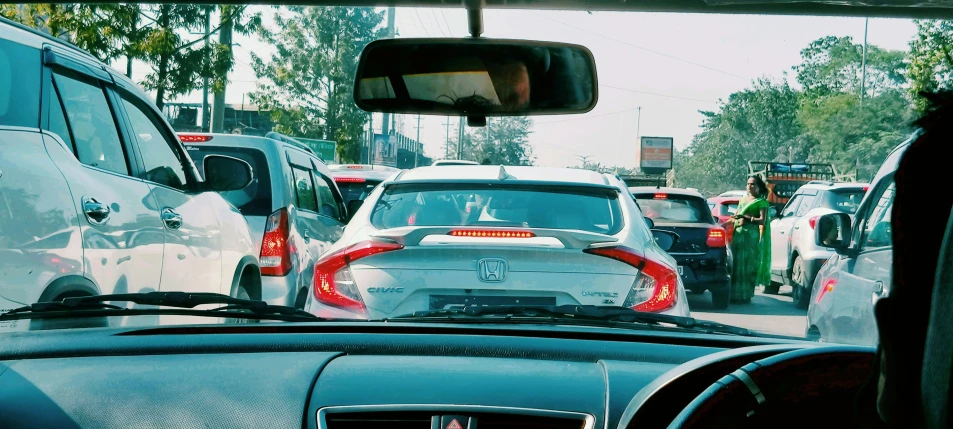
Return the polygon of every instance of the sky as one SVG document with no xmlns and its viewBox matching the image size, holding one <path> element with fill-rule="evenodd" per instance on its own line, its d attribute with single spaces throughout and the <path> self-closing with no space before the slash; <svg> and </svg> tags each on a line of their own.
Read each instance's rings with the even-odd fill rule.
<svg viewBox="0 0 953 429">
<path fill-rule="evenodd" d="M 484 37 L 526 39 L 576 43 L 588 47 L 595 57 L 599 83 L 599 101 L 592 111 L 582 115 L 536 116 L 530 140 L 538 166 L 579 166 L 581 157 L 609 166 L 636 167 L 639 136 L 673 137 L 676 150 L 684 149 L 699 130 L 703 117 L 698 110 L 717 110 L 719 100 L 749 86 L 754 78 L 793 79 L 792 67 L 800 62 L 799 52 L 812 41 L 828 35 L 852 37 L 859 44 L 864 40 L 864 18 L 804 17 L 749 15 L 673 14 L 620 12 L 593 12 L 493 9 L 484 11 Z M 397 8 L 395 18 L 398 37 L 466 37 L 468 28 L 464 9 Z M 256 89 L 256 77 L 250 65 L 252 52 L 268 56 L 270 46 L 240 34 L 234 39 L 240 45 L 235 48 L 236 63 L 226 95 L 226 103 L 242 103 L 242 96 Z M 868 43 L 889 49 L 906 50 L 917 29 L 910 19 L 869 19 Z M 445 116 L 421 116 L 420 136 L 427 157 L 444 158 L 443 147 L 446 137 Z M 416 137 L 417 116 L 403 115 L 401 130 L 412 139 Z M 175 101 L 201 102 L 200 92 L 194 92 Z M 147 72 L 143 65 L 134 66 L 133 79 L 139 81 Z M 373 124 L 378 130 L 382 122 L 377 114 Z M 452 135 L 460 119 L 452 118 Z"/>
</svg>

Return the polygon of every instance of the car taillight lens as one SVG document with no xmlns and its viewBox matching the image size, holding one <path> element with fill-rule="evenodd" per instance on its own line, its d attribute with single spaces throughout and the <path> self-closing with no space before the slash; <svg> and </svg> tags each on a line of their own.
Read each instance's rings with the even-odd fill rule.
<svg viewBox="0 0 953 429">
<path fill-rule="evenodd" d="M 361 313 L 365 312 L 365 306 L 350 269 L 349 264 L 359 259 L 381 253 L 403 249 L 403 245 L 396 243 L 373 241 L 363 241 L 326 255 L 320 258 L 315 264 L 314 272 L 313 293 L 316 300 L 321 303 L 351 311 Z"/>
<path fill-rule="evenodd" d="M 179 137 L 180 141 L 184 143 L 197 142 L 206 142 L 211 140 L 214 136 L 202 135 L 195 135 L 181 134 L 177 137 Z"/>
<path fill-rule="evenodd" d="M 829 292 L 832 292 L 837 283 L 836 279 L 830 279 L 825 282 L 820 290 L 816 299 L 816 303 L 819 303 L 824 295 Z"/>
<path fill-rule="evenodd" d="M 448 235 L 460 237 L 476 237 L 499 238 L 531 238 L 535 237 L 535 233 L 528 231 L 519 231 L 497 230 L 452 230 Z"/>
<path fill-rule="evenodd" d="M 337 177 L 333 180 L 338 183 L 363 183 L 367 180 L 363 178 L 351 177 Z"/>
<path fill-rule="evenodd" d="M 291 253 L 291 243 L 289 243 L 289 222 L 287 209 L 282 208 L 267 217 L 260 253 L 260 267 L 261 275 L 268 276 L 282 276 L 287 275 L 291 268 L 292 262 Z"/>
<path fill-rule="evenodd" d="M 726 246 L 726 229 L 719 227 L 714 227 L 709 230 L 706 242 L 707 246 L 711 248 L 720 248 Z"/>
<path fill-rule="evenodd" d="M 811 229 L 815 229 L 819 216 L 814 216 L 810 218 L 808 222 Z"/>
<path fill-rule="evenodd" d="M 678 275 L 674 269 L 644 256 L 636 250 L 623 246 L 584 249 L 585 253 L 608 257 L 625 263 L 638 269 L 639 273 L 622 305 L 642 312 L 659 312 L 673 307 L 676 303 L 678 283 Z"/>
</svg>

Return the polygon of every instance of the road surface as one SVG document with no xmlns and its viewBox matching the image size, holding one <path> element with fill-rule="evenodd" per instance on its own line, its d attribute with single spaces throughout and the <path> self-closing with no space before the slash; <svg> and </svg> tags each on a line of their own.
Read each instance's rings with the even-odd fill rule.
<svg viewBox="0 0 953 429">
<path fill-rule="evenodd" d="M 758 331 L 781 335 L 803 337 L 805 333 L 806 321 L 806 310 L 797 309 L 793 304 L 790 286 L 782 286 L 778 295 L 765 295 L 759 287 L 749 304 L 730 304 L 726 310 L 717 310 L 712 307 L 710 292 L 702 294 L 687 294 L 692 318 L 714 321 Z"/>
</svg>

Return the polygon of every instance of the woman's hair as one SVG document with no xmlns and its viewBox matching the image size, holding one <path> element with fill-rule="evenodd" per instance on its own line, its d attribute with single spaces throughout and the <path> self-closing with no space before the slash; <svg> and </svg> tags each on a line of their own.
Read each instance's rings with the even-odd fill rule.
<svg viewBox="0 0 953 429">
<path fill-rule="evenodd" d="M 768 193 L 768 189 L 766 183 L 762 180 L 760 176 L 756 175 L 753 175 L 748 178 L 753 178 L 758 191 L 759 197 L 766 198 Z"/>
</svg>

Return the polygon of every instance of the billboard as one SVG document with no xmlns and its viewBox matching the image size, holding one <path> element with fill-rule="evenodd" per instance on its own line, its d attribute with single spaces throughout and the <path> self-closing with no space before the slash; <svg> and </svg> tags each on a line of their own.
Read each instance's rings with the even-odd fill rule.
<svg viewBox="0 0 953 429">
<path fill-rule="evenodd" d="M 335 155 L 336 143 L 333 141 L 305 138 L 298 137 L 296 139 L 308 145 L 317 155 L 320 159 L 326 163 L 333 163 L 335 159 Z"/>
<path fill-rule="evenodd" d="M 668 170 L 673 167 L 673 137 L 645 137 L 641 137 L 640 152 L 640 169 L 647 171 L 655 171 Z"/>
<path fill-rule="evenodd" d="M 397 136 L 393 135 L 378 134 L 374 134 L 374 137 L 372 149 L 372 164 L 396 167 L 397 161 L 397 151 L 398 147 Z"/>
</svg>

